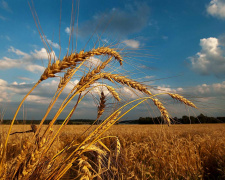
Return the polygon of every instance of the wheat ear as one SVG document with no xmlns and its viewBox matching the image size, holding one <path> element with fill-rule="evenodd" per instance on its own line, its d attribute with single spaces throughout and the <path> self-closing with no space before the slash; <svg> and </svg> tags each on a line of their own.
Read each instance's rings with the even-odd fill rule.
<svg viewBox="0 0 225 180">
<path fill-rule="evenodd" d="M 128 86 L 138 90 L 145 93 L 149 95 L 152 95 L 150 91 L 149 90 L 148 91 L 146 87 L 138 82 L 135 81 L 124 76 L 119 75 L 119 74 L 103 73 L 102 72 L 102 77 L 111 81 L 112 81 L 112 79 L 119 83 L 124 84 L 122 85 L 126 84 Z"/>
<path fill-rule="evenodd" d="M 161 102 L 157 99 L 152 99 L 152 100 L 157 107 L 160 111 L 164 119 L 168 124 L 169 126 L 170 124 L 170 120 L 169 115 L 166 109 Z"/>
<path fill-rule="evenodd" d="M 112 86 L 110 86 L 106 85 L 106 86 L 108 90 L 118 102 L 119 101 L 121 100 L 119 96 L 119 95 Z"/>
<path fill-rule="evenodd" d="M 60 84 L 59 82 L 58 89 L 59 89 L 65 85 L 68 78 L 70 77 L 74 70 L 74 67 L 71 67 L 71 68 L 67 70 L 67 71 L 64 75 L 64 76 L 60 78 Z"/>
<path fill-rule="evenodd" d="M 168 93 L 172 98 L 184 103 L 185 104 L 192 107 L 197 108 L 194 103 L 193 103 L 182 96 L 178 94 L 176 94 Z"/>
<path fill-rule="evenodd" d="M 121 145 L 118 137 L 116 137 L 116 161 L 118 161 L 118 158 L 121 151 Z"/>
<path fill-rule="evenodd" d="M 97 119 L 99 119 L 101 115 L 102 115 L 105 109 L 106 105 L 105 106 L 106 99 L 105 101 L 106 98 L 103 92 L 101 92 L 100 103 L 98 107 L 98 112 Z"/>
<path fill-rule="evenodd" d="M 108 55 L 115 58 L 115 59 L 119 61 L 120 65 L 122 65 L 122 62 L 123 60 L 119 53 L 115 51 L 115 50 L 108 47 L 100 47 L 96 49 L 92 49 L 91 51 L 85 52 L 83 50 L 78 53 L 73 53 L 69 56 L 65 56 L 62 61 L 58 60 L 51 65 L 50 65 L 46 68 L 44 72 L 40 78 L 40 81 L 46 80 L 46 79 L 51 77 L 55 77 L 55 74 L 60 72 L 64 69 L 66 69 L 72 66 L 76 66 L 77 64 L 78 63 L 83 61 L 93 56 L 98 55 Z"/>
<path fill-rule="evenodd" d="M 28 159 L 27 157 L 27 162 L 24 163 L 27 165 L 23 167 L 22 174 L 21 173 L 22 177 L 29 176 L 29 175 L 34 169 L 37 165 L 40 159 L 42 150 L 44 149 L 44 145 L 46 140 L 44 137 L 38 144 L 38 147 L 32 152 L 31 153 L 29 157 Z"/>
<path fill-rule="evenodd" d="M 92 175 L 92 172 L 91 174 L 90 169 L 93 169 L 91 165 L 87 162 L 87 157 L 82 157 L 84 158 L 79 158 L 78 161 L 79 170 L 79 174 L 81 174 L 83 175 L 79 178 L 84 180 L 91 179 Z"/>
</svg>

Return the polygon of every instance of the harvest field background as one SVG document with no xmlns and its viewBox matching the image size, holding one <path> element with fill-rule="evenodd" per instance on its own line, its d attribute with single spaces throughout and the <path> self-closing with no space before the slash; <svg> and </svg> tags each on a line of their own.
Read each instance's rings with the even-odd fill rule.
<svg viewBox="0 0 225 180">
<path fill-rule="evenodd" d="M 0 179 L 37 180 L 79 179 L 83 180 L 94 179 L 125 179 L 225 179 L 225 124 L 207 124 L 193 125 L 191 122 L 200 123 L 201 117 L 206 122 L 223 122 L 225 102 L 225 81 L 221 81 L 225 76 L 225 37 L 222 30 L 225 25 L 223 21 L 225 17 L 225 4 L 223 0 L 199 1 L 177 1 L 178 8 L 168 1 L 164 3 L 157 1 L 103 1 L 108 3 L 97 3 L 91 0 L 66 2 L 60 1 L 53 3 L 49 1 L 28 1 L 28 6 L 21 12 L 22 2 L 0 0 L 1 41 L 6 41 L 0 44 L 0 103 L 0 118 L 1 122 L 0 147 Z M 117 124 L 123 120 L 138 119 L 143 123 L 151 118 L 157 120 L 160 125 L 125 125 Z M 94 120 L 92 125 L 68 125 L 68 121 L 80 118 Z M 26 119 L 39 120 L 39 125 L 26 125 Z M 174 116 L 183 117 L 185 123 L 190 120 L 190 125 L 175 124 L 180 120 Z M 24 125 L 16 125 L 19 120 L 23 120 Z M 31 18 L 27 18 L 28 9 L 31 14 Z M 54 31 L 57 23 L 57 33 Z M 10 121 L 10 125 L 3 124 Z"/>
<path fill-rule="evenodd" d="M 174 125 L 170 127 L 163 125 L 115 125 L 105 134 L 109 136 L 115 136 L 119 138 L 121 145 L 119 161 L 115 168 L 110 170 L 107 179 L 136 179 L 219 179 L 225 179 L 225 124 L 203 124 L 199 125 Z M 47 156 L 51 156 L 51 151 L 56 152 L 71 142 L 75 136 L 76 142 L 74 143 L 79 143 L 83 140 L 85 136 L 78 138 L 90 125 L 68 125 L 54 144 L 53 147 Z M 15 134 L 11 139 L 9 143 L 9 148 L 7 154 L 9 158 L 9 162 L 20 153 L 23 142 L 30 138 L 30 134 Z M 26 125 L 14 125 L 12 132 L 30 130 L 30 126 Z M 77 167 L 73 167 L 62 179 L 73 179 L 76 173 Z M 110 138 L 103 141 L 108 148 L 115 149 L 116 143 Z M 2 128 L 1 135 L 6 133 L 6 130 Z M 57 125 L 53 127 L 54 131 L 60 127 Z"/>
</svg>

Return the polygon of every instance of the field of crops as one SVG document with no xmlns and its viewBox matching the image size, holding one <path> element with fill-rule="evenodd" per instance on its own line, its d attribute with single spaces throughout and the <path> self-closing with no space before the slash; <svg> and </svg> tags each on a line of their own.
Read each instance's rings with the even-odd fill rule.
<svg viewBox="0 0 225 180">
<path fill-rule="evenodd" d="M 107 146 L 105 148 L 98 146 L 98 151 L 108 148 L 111 154 L 117 154 L 119 159 L 115 162 L 111 159 L 109 171 L 104 174 L 105 179 L 225 179 L 225 124 L 202 124 L 198 125 L 173 125 L 169 127 L 165 125 L 115 125 L 104 134 L 104 137 L 109 136 L 101 141 Z M 62 133 L 54 143 L 49 151 L 46 155 L 46 161 L 72 141 L 74 145 L 81 143 L 88 134 L 83 132 L 90 126 L 86 125 L 70 125 L 65 127 Z M 86 169 L 78 163 L 79 167 L 74 166 L 64 175 L 62 179 L 74 179 L 78 173 L 77 171 L 83 168 L 80 172 L 92 175 L 96 173 L 95 167 L 97 152 L 93 150 L 89 155 L 82 154 L 83 161 L 86 161 Z M 28 142 L 33 133 L 11 135 L 7 151 L 7 163 L 13 163 L 14 159 L 21 151 L 24 142 Z M 29 130 L 31 126 L 25 125 L 14 125 L 11 132 Z M 104 154 L 103 156 L 101 170 L 103 171 L 108 169 L 108 164 L 104 164 Z M 9 126 L 2 126 L 1 133 L 6 132 Z M 53 135 L 56 130 L 61 126 L 53 126 Z M 93 178 L 101 179 L 99 175 Z M 91 128 L 96 128 L 96 125 Z"/>
</svg>

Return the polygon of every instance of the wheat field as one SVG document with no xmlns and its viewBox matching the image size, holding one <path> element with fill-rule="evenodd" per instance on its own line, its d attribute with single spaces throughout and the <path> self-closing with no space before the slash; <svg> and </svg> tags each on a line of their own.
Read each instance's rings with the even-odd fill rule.
<svg viewBox="0 0 225 180">
<path fill-rule="evenodd" d="M 114 125 L 105 135 L 110 137 L 102 141 L 107 147 L 113 151 L 117 149 L 117 144 L 114 137 L 118 137 L 120 144 L 120 153 L 118 157 L 118 162 L 112 165 L 116 167 L 111 167 L 109 172 L 104 174 L 104 179 L 225 179 L 225 125 L 223 124 L 203 124 L 201 125 L 174 125 L 170 127 L 163 125 Z M 85 137 L 80 135 L 90 126 L 88 125 L 68 125 L 56 141 L 47 156 L 52 156 L 54 153 L 59 151 L 73 140 L 75 144 L 82 142 Z M 21 147 L 23 146 L 23 142 L 28 140 L 30 138 L 30 134 L 15 134 L 9 143 L 9 148 L 7 152 L 8 159 L 8 163 L 21 152 Z M 74 165 L 61 179 L 73 179 L 76 175 L 79 180 L 79 175 L 78 174 L 79 168 Z M 15 125 L 13 131 L 22 131 L 29 130 L 31 126 L 25 125 Z M 89 156 L 89 164 L 94 167 L 94 165 L 90 163 L 90 159 L 94 160 L 95 154 L 93 151 Z M 61 126 L 55 125 L 52 130 L 55 131 Z M 89 166 L 89 173 L 93 174 L 94 173 Z M 1 135 L 5 133 L 2 130 Z"/>
</svg>

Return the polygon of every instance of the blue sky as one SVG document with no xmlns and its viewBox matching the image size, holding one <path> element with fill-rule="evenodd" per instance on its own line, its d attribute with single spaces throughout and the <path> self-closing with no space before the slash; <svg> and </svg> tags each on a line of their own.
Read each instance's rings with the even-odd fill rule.
<svg viewBox="0 0 225 180">
<path fill-rule="evenodd" d="M 106 45 L 119 43 L 119 47 L 128 47 L 123 52 L 125 63 L 123 68 L 129 71 L 128 75 L 132 78 L 144 82 L 151 87 L 177 93 L 189 98 L 198 105 L 199 109 L 195 112 L 173 101 L 168 104 L 172 112 L 170 116 L 180 116 L 184 114 L 197 115 L 201 113 L 211 116 L 225 116 L 225 42 L 225 0 L 168 0 L 160 1 L 154 0 L 142 1 L 120 0 L 108 1 L 100 1 L 82 0 L 79 5 L 78 28 L 74 34 L 74 43 L 77 35 L 77 51 L 83 49 L 91 36 L 95 32 L 85 50 L 91 49 L 97 37 L 101 36 L 101 44 L 106 43 Z M 48 56 L 40 37 L 27 1 L 0 0 L 0 104 L 0 109 L 5 112 L 5 119 L 11 118 L 19 102 L 26 93 L 39 78 L 48 62 Z M 52 47 L 52 55 L 59 56 L 59 27 L 60 1 L 39 0 L 34 2 L 35 9 L 39 18 L 42 29 Z M 44 82 L 25 103 L 27 119 L 39 119 L 45 111 L 51 96 L 59 80 L 55 78 Z M 65 55 L 67 51 L 70 29 L 70 22 L 72 1 L 63 1 L 62 10 L 60 35 L 62 52 L 61 57 Z M 76 117 L 92 118 L 96 112 L 96 105 L 94 102 L 89 114 L 83 112 L 82 107 L 90 105 L 91 97 L 83 102 Z M 150 116 L 145 108 L 141 107 L 130 114 L 131 117 Z M 17 118 L 22 118 L 22 112 Z M 125 94 L 129 91 L 123 89 Z M 125 57 L 125 51 L 129 53 Z M 75 76 L 73 83 L 77 81 Z"/>
</svg>

